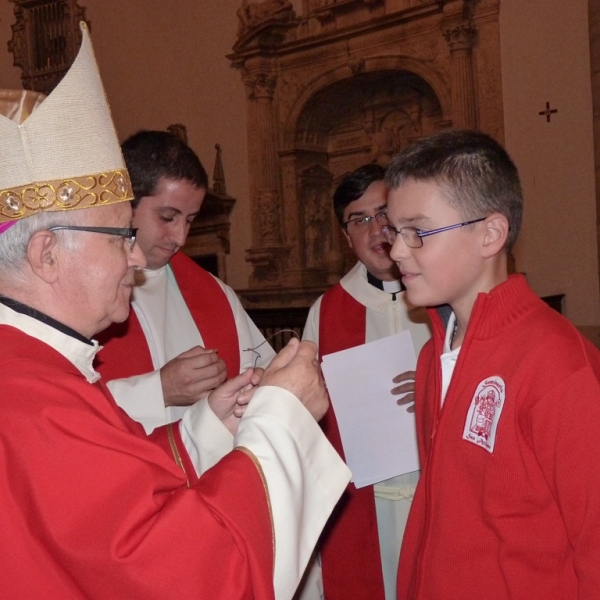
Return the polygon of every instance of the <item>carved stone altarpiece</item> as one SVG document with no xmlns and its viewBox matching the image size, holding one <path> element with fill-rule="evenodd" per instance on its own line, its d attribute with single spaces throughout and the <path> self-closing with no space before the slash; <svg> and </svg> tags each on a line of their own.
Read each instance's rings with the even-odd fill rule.
<svg viewBox="0 0 600 600">
<path fill-rule="evenodd" d="M 79 7 L 76 0 L 9 0 L 15 4 L 14 11 L 16 23 L 12 25 L 13 37 L 8 43 L 8 50 L 14 55 L 14 66 L 21 68 L 24 89 L 41 92 L 48 95 L 60 81 L 72 63 L 79 49 L 81 41 L 80 21 L 85 21 L 85 8 Z"/>
<path fill-rule="evenodd" d="M 392 155 L 414 139 L 444 128 L 473 126 L 503 141 L 503 124 L 499 34 L 499 0 L 304 0 L 302 14 L 296 15 L 287 0 L 242 3 L 238 36 L 230 59 L 240 71 L 247 93 L 252 242 L 246 256 L 253 268 L 249 289 L 240 292 L 249 307 L 305 306 L 349 269 L 352 263 L 331 208 L 331 192 L 344 174 L 367 162 L 387 163 Z"/>
</svg>

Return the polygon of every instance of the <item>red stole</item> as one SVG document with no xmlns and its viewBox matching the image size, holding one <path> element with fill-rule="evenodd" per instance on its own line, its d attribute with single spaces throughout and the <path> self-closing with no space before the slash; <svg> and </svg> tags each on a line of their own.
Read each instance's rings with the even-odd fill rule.
<svg viewBox="0 0 600 600">
<path fill-rule="evenodd" d="M 369 486 L 358 489 L 350 482 L 327 524 L 321 538 L 321 549 L 324 595 L 327 600 L 384 600 L 385 596 L 373 488 Z M 321 302 L 319 326 L 319 348 L 320 356 L 365 344 L 366 308 L 345 291 L 341 285 L 337 284 L 325 293 Z M 320 423 L 326 436 L 343 459 L 344 457 L 340 435 L 332 405 Z"/>
<path fill-rule="evenodd" d="M 206 348 L 216 348 L 227 367 L 228 377 L 236 376 L 240 369 L 240 358 L 238 334 L 231 306 L 223 290 L 214 277 L 200 267 L 183 253 L 179 251 L 170 262 L 176 280 L 185 302 L 199 330 Z M 97 336 L 100 343 L 104 348 L 98 355 L 98 370 L 106 381 L 140 375 L 154 370 L 150 352 L 145 336 L 135 311 L 131 310 L 128 318 L 125 322 L 113 325 Z"/>
</svg>

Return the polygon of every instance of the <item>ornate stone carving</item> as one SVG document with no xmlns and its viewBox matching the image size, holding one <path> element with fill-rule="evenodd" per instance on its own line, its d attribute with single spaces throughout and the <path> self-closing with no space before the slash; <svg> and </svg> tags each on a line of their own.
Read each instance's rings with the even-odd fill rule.
<svg viewBox="0 0 600 600">
<path fill-rule="evenodd" d="M 444 37 L 446 40 L 452 53 L 459 51 L 470 51 L 476 35 L 476 30 L 468 23 L 462 23 L 454 27 L 446 29 L 443 33 Z"/>
<path fill-rule="evenodd" d="M 14 11 L 16 23 L 11 26 L 13 34 L 12 40 L 8 42 L 8 50 L 14 55 L 14 65 L 22 69 L 23 88 L 49 94 L 60 81 L 74 60 L 81 43 L 81 33 L 78 24 L 82 20 L 87 22 L 89 29 L 91 24 L 85 20 L 85 8 L 80 7 L 75 0 L 9 0 L 15 4 Z"/>
<path fill-rule="evenodd" d="M 258 98 L 265 98 L 272 99 L 275 89 L 277 81 L 277 77 L 274 74 L 261 72 L 247 76 L 243 79 L 247 92 L 249 98 L 257 99 Z"/>
<path fill-rule="evenodd" d="M 284 22 L 288 22 L 294 18 L 295 14 L 292 3 L 287 0 L 265 0 L 261 2 L 248 2 L 248 0 L 243 0 L 241 6 L 237 11 L 237 15 L 239 20 L 238 37 L 250 30 L 270 20 L 275 20 Z"/>
<path fill-rule="evenodd" d="M 301 174 L 300 194 L 300 203 L 302 208 L 304 240 L 304 266 L 309 269 L 320 268 L 324 267 L 324 258 L 331 245 L 330 215 L 331 211 L 331 187 L 333 178 L 330 172 L 320 166 L 316 165 L 308 169 Z"/>
<path fill-rule="evenodd" d="M 275 288 L 288 299 L 313 297 L 336 280 L 351 263 L 330 205 L 335 182 L 346 172 L 373 160 L 385 165 L 393 154 L 416 138 L 447 127 L 484 125 L 487 131 L 502 137 L 502 122 L 493 110 L 502 103 L 499 52 L 497 0 L 304 0 L 302 16 L 285 24 L 267 20 L 256 28 L 263 33 L 285 25 L 289 27 L 276 44 L 268 44 L 247 32 L 239 39 L 230 58 L 240 70 L 247 89 L 250 186 L 253 220 L 252 246 L 246 253 L 254 268 L 247 297 L 258 303 L 262 293 L 272 303 Z"/>
</svg>

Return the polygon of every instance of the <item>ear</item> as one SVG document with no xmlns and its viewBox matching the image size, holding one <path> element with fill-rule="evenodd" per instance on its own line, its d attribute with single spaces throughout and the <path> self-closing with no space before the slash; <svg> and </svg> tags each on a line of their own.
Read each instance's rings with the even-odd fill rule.
<svg viewBox="0 0 600 600">
<path fill-rule="evenodd" d="M 504 251 L 510 227 L 507 218 L 503 215 L 499 213 L 493 213 L 488 217 L 484 223 L 485 230 L 483 242 L 481 251 L 484 258 L 490 258 Z"/>
<path fill-rule="evenodd" d="M 34 274 L 47 283 L 55 283 L 59 273 L 57 256 L 58 252 L 56 237 L 52 232 L 45 230 L 34 233 L 27 246 L 27 259 Z"/>
<path fill-rule="evenodd" d="M 345 228 L 342 228 L 342 231 L 344 235 L 349 247 L 354 250 L 352 241 Z"/>
</svg>

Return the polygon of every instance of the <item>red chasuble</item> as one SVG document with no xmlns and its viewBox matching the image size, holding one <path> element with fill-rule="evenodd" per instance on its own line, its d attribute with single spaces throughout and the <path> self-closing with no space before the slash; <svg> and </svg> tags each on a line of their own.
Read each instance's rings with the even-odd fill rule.
<svg viewBox="0 0 600 600">
<path fill-rule="evenodd" d="M 0 424 L 0 511 L 3 531 L 0 537 L 1 597 L 73 600 L 164 600 L 171 597 L 180 600 L 273 600 L 273 537 L 268 502 L 261 476 L 251 457 L 241 451 L 233 451 L 195 482 L 188 482 L 180 466 L 157 445 L 146 437 L 141 426 L 127 417 L 101 383 L 90 384 L 68 360 L 46 344 L 8 326 L 0 326 L 0 398 L 2 417 Z"/>
<path fill-rule="evenodd" d="M 357 489 L 351 482 L 330 518 L 321 538 L 321 551 L 324 591 L 326 600 L 381 600 L 385 598 L 373 486 Z M 345 291 L 341 285 L 337 284 L 325 293 L 321 302 L 319 321 L 319 351 L 321 356 L 365 344 L 366 308 Z M 327 437 L 343 459 L 344 454 L 334 411 L 332 405 L 320 423 Z"/>
<path fill-rule="evenodd" d="M 225 293 L 213 276 L 201 268 L 182 252 L 178 252 L 172 259 L 170 264 L 185 302 L 200 333 L 206 348 L 218 349 L 219 355 L 225 362 L 229 378 L 236 376 L 240 370 L 240 355 L 238 335 L 234 316 L 229 302 Z M 145 336 L 135 311 L 131 310 L 127 320 L 119 324 L 114 324 L 98 336 L 99 343 L 104 347 L 97 360 L 98 370 L 106 381 L 144 374 L 154 371 L 150 352 Z"/>
</svg>

